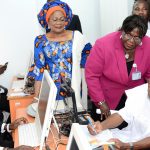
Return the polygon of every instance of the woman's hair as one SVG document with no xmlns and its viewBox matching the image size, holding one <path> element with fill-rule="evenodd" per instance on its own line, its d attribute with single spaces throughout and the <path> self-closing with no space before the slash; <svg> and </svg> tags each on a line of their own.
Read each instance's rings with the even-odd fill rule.
<svg viewBox="0 0 150 150">
<path fill-rule="evenodd" d="M 130 16 L 129 16 L 124 20 L 121 29 L 120 27 L 120 31 L 124 31 L 126 33 L 131 32 L 133 29 L 138 28 L 139 30 L 139 37 L 142 38 L 144 37 L 147 31 L 148 25 L 147 26 L 147 22 L 143 17 L 136 15 L 132 15 Z"/>
<path fill-rule="evenodd" d="M 149 22 L 150 20 L 150 0 L 134 0 L 133 8 L 134 10 L 134 7 L 135 3 L 140 2 L 145 2 L 147 4 L 148 12 L 148 17 L 147 18 Z"/>
</svg>

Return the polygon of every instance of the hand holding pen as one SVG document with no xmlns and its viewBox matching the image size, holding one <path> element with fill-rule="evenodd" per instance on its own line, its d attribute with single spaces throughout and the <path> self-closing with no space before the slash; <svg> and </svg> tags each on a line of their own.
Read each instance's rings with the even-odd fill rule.
<svg viewBox="0 0 150 150">
<path fill-rule="evenodd" d="M 92 121 L 90 117 L 87 117 L 88 122 L 89 120 L 89 125 L 87 127 L 91 135 L 95 135 L 101 132 L 102 130 L 102 126 L 100 122 L 98 121 L 94 122 L 94 123 L 93 125 Z"/>
<path fill-rule="evenodd" d="M 94 126 L 90 117 L 88 116 L 85 118 L 87 119 L 89 123 L 88 128 L 90 131 L 92 130 L 92 134 L 93 132 L 95 136 L 97 133 L 97 132 Z M 90 132 L 90 133 L 91 133 L 91 132 Z"/>
</svg>

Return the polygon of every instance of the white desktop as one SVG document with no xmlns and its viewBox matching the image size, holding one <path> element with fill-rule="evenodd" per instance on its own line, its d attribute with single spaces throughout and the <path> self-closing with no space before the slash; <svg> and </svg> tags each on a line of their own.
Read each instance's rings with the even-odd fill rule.
<svg viewBox="0 0 150 150">
<path fill-rule="evenodd" d="M 24 127 L 28 126 L 28 125 L 28 124 L 23 125 L 21 125 L 18 127 L 19 133 L 19 145 L 39 146 L 40 146 L 39 150 L 42 150 L 43 146 L 44 146 L 45 140 L 48 136 L 51 122 L 53 115 L 57 91 L 57 89 L 55 85 L 48 72 L 49 71 L 44 71 L 41 87 L 37 109 L 35 120 L 35 122 L 29 124 L 30 125 L 32 125 L 34 129 L 33 134 L 35 135 L 30 135 L 30 137 L 28 137 L 30 133 L 28 130 L 22 138 L 22 133 L 24 129 Z M 35 144 L 34 141 L 32 144 L 31 140 L 34 139 L 35 139 Z M 22 139 L 23 137 L 23 141 Z M 37 138 L 36 140 L 35 138 Z"/>
</svg>

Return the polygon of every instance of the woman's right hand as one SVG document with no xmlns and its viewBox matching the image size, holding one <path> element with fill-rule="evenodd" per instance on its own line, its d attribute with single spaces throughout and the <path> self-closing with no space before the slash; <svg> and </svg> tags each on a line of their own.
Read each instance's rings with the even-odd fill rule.
<svg viewBox="0 0 150 150">
<path fill-rule="evenodd" d="M 19 125 L 28 123 L 28 120 L 26 118 L 22 117 L 15 120 L 15 121 L 10 124 L 9 129 L 10 130 L 15 130 Z"/>
<path fill-rule="evenodd" d="M 93 126 L 89 125 L 91 124 L 87 125 L 88 131 L 89 131 L 91 135 L 95 135 L 99 133 L 103 130 L 103 128 L 100 122 L 99 121 L 93 122 L 92 121 Z M 93 128 L 94 128 L 94 129 L 93 130 Z M 96 132 L 96 133 L 95 134 L 95 132 Z"/>
<path fill-rule="evenodd" d="M 104 118 L 104 117 L 107 118 L 111 115 L 111 113 L 108 105 L 105 100 L 103 103 L 99 105 L 99 107 L 101 111 L 101 120 L 105 119 Z"/>
</svg>

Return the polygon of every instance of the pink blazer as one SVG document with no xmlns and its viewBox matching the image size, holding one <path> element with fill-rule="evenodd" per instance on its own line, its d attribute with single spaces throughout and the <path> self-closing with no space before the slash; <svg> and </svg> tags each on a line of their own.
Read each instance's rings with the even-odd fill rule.
<svg viewBox="0 0 150 150">
<path fill-rule="evenodd" d="M 137 65 L 137 69 L 142 73 L 142 78 L 138 80 L 134 81 L 132 79 L 132 74 L 135 70 L 135 68 L 132 68 L 129 77 L 128 75 L 125 57 L 122 41 L 121 36 L 121 32 L 117 31 L 119 32 L 114 32 L 102 38 L 98 39 L 92 49 L 89 57 L 88 57 L 85 69 L 85 73 L 87 85 L 88 86 L 89 94 L 92 100 L 96 103 L 103 100 L 106 100 L 110 108 L 111 109 L 115 109 L 118 104 L 121 97 L 125 90 L 132 88 L 145 83 L 145 79 L 149 79 L 150 77 L 150 38 L 146 36 L 142 39 L 142 45 L 136 47 L 135 54 L 134 63 L 138 64 Z M 136 104 L 136 99 L 135 102 Z"/>
</svg>

